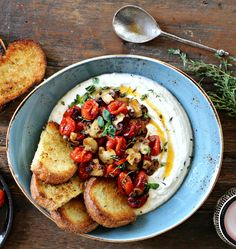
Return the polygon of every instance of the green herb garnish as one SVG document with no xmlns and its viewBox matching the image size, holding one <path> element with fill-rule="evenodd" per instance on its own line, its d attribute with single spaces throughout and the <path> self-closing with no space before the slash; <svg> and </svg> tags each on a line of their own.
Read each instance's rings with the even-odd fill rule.
<svg viewBox="0 0 236 249">
<path fill-rule="evenodd" d="M 160 167 L 162 167 L 166 166 L 166 163 L 164 162 L 163 161 L 160 165 Z"/>
<path fill-rule="evenodd" d="M 86 89 L 88 94 L 91 94 L 95 92 L 96 90 L 96 89 L 95 85 L 91 85 L 85 88 Z"/>
<path fill-rule="evenodd" d="M 100 115 L 98 118 L 98 123 L 99 127 L 102 127 L 100 128 L 104 127 L 105 124 L 103 119 Z"/>
<path fill-rule="evenodd" d="M 148 94 L 143 94 L 141 97 L 141 99 L 142 101 L 146 99 L 148 96 Z"/>
<path fill-rule="evenodd" d="M 62 99 L 61 104 L 64 105 L 65 105 L 65 103 Z"/>
<path fill-rule="evenodd" d="M 147 113 L 149 112 L 147 112 L 143 114 L 143 118 L 146 119 L 150 118 L 149 114 Z"/>
<path fill-rule="evenodd" d="M 159 186 L 159 184 L 157 183 L 147 183 L 145 186 L 147 190 L 152 189 L 156 190 Z"/>
<path fill-rule="evenodd" d="M 128 147 L 134 145 L 136 141 L 136 139 L 137 138 L 133 137 L 127 146 Z"/>
<path fill-rule="evenodd" d="M 99 82 L 99 78 L 95 77 L 92 79 L 92 83 L 94 84 L 98 84 Z"/>
<path fill-rule="evenodd" d="M 120 93 L 120 97 L 122 98 L 127 96 L 127 94 L 125 93 Z"/>
<path fill-rule="evenodd" d="M 226 59 L 222 58 L 217 55 L 216 56 L 219 60 L 219 65 L 208 64 L 202 61 L 195 61 L 188 58 L 187 54 L 178 49 L 169 49 L 168 51 L 170 54 L 179 56 L 183 63 L 184 69 L 188 72 L 192 73 L 198 77 L 200 77 L 201 86 L 204 79 L 212 81 L 215 87 L 215 92 L 207 91 L 216 108 L 219 110 L 224 110 L 230 116 L 236 116 L 236 77 L 233 73 L 232 67 L 234 66 L 231 64 L 236 62 L 236 57 L 229 57 Z"/>
<path fill-rule="evenodd" d="M 109 111 L 105 109 L 104 109 L 102 113 L 102 115 L 105 121 L 109 122 L 111 120 L 111 116 Z"/>
</svg>

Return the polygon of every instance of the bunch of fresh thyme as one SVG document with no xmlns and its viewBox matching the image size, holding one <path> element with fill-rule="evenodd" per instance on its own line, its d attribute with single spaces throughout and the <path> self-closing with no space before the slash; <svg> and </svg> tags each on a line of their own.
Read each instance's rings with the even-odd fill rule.
<svg viewBox="0 0 236 249">
<path fill-rule="evenodd" d="M 179 56 L 183 63 L 184 68 L 187 72 L 191 73 L 196 76 L 201 77 L 200 83 L 204 82 L 204 79 L 208 79 L 212 81 L 215 87 L 215 92 L 207 91 L 216 108 L 220 110 L 226 111 L 227 115 L 235 117 L 236 115 L 236 76 L 233 75 L 232 67 L 233 67 L 232 63 L 236 62 L 236 57 L 222 58 L 216 55 L 219 60 L 219 65 L 208 64 L 201 61 L 196 61 L 189 59 L 186 53 L 184 53 L 178 49 L 169 49 L 168 51 L 170 54 Z"/>
</svg>

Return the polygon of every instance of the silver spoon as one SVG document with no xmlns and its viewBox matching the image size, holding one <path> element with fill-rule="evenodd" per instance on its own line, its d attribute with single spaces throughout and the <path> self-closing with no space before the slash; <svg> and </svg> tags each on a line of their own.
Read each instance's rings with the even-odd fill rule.
<svg viewBox="0 0 236 249">
<path fill-rule="evenodd" d="M 216 53 L 221 56 L 227 56 L 230 54 L 222 49 L 218 49 L 212 48 L 196 42 L 181 38 L 175 35 L 162 31 L 159 26 L 155 20 L 150 14 L 140 7 L 132 5 L 128 5 L 119 9 L 115 14 L 113 18 L 113 26 L 114 30 L 119 37 L 124 40 L 129 42 L 138 43 L 144 43 L 152 40 L 157 37 L 161 35 L 186 44 L 196 47 L 205 49 Z"/>
</svg>

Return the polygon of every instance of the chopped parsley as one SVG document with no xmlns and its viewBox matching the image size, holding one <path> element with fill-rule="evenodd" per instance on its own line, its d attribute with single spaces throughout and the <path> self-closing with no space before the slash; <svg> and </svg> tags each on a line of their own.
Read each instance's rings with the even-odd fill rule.
<svg viewBox="0 0 236 249">
<path fill-rule="evenodd" d="M 62 99 L 61 104 L 64 105 L 65 105 L 65 103 Z"/>
<path fill-rule="evenodd" d="M 157 97 L 161 97 L 152 89 L 147 90 Z"/>
<path fill-rule="evenodd" d="M 145 100 L 148 96 L 148 94 L 144 94 L 141 96 L 141 100 Z"/>
<path fill-rule="evenodd" d="M 152 189 L 156 190 L 159 186 L 159 184 L 157 183 L 147 183 L 145 186 L 145 187 L 147 190 Z"/>
<path fill-rule="evenodd" d="M 146 112 L 143 114 L 143 118 L 146 119 L 150 118 L 149 114 L 147 113 L 149 112 Z"/>
<path fill-rule="evenodd" d="M 98 84 L 99 82 L 99 78 L 95 77 L 92 79 L 92 83 L 94 84 Z"/>
<path fill-rule="evenodd" d="M 85 88 L 87 91 L 87 93 L 91 94 L 95 92 L 96 90 L 96 89 L 95 85 L 91 85 Z"/>
<path fill-rule="evenodd" d="M 160 167 L 165 167 L 166 165 L 165 161 L 164 163 L 163 161 L 160 165 Z"/>
<path fill-rule="evenodd" d="M 126 97 L 128 95 L 125 93 L 121 93 L 120 95 L 121 99 L 122 97 Z"/>
</svg>

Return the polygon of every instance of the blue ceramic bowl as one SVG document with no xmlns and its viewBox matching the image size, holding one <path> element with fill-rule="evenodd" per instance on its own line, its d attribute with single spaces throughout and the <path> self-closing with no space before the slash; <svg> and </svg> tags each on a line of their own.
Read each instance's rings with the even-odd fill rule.
<svg viewBox="0 0 236 249">
<path fill-rule="evenodd" d="M 50 113 L 57 102 L 62 96 L 79 83 L 98 75 L 115 72 L 137 74 L 147 77 L 159 83 L 168 89 L 179 101 L 187 112 L 192 125 L 194 136 L 194 155 L 189 173 L 181 186 L 171 199 L 155 210 L 138 218 L 134 224 L 114 229 L 107 229 L 100 227 L 86 236 L 95 239 L 116 242 L 122 242 L 135 241 L 149 238 L 165 232 L 171 229 L 184 221 L 192 215 L 203 203 L 209 195 L 219 175 L 222 158 L 223 144 L 222 132 L 220 122 L 217 114 L 211 102 L 201 87 L 186 75 L 170 65 L 157 60 L 139 56 L 131 55 L 109 55 L 86 60 L 72 65 L 60 71 L 49 78 L 36 88 L 25 98 L 16 111 L 13 116 L 9 126 L 7 138 L 7 150 L 10 169 L 18 185 L 29 200 L 44 214 L 49 217 L 48 212 L 36 204 L 32 199 L 30 193 L 30 181 L 31 177 L 30 166 L 33 157 L 36 150 L 42 128 L 46 123 Z"/>
</svg>

